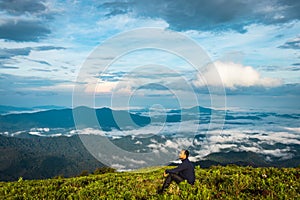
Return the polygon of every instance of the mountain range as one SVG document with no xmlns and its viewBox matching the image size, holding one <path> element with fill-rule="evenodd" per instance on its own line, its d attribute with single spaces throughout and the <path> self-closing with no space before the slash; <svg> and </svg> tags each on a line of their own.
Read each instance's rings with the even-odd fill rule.
<svg viewBox="0 0 300 200">
<path fill-rule="evenodd" d="M 175 109 L 167 111 L 166 115 L 147 116 L 148 109 L 132 112 L 121 110 L 113 110 L 109 108 L 103 108 L 95 109 L 86 107 L 54 109 L 25 113 L 4 114 L 0 116 L 0 180 L 5 181 L 17 180 L 20 176 L 26 179 L 35 179 L 48 178 L 60 175 L 68 177 L 77 175 L 86 170 L 90 172 L 105 165 L 90 154 L 83 144 L 78 134 L 85 132 L 76 131 L 74 120 L 74 113 L 94 113 L 100 126 L 94 134 L 103 133 L 107 134 L 111 142 L 123 150 L 131 152 L 150 152 L 157 149 L 162 151 L 166 148 L 172 148 L 176 151 L 180 142 L 193 140 L 194 145 L 190 148 L 191 154 L 198 158 L 193 160 L 194 164 L 203 167 L 209 167 L 213 165 L 222 165 L 233 164 L 246 166 L 263 167 L 271 166 L 278 167 L 296 167 L 300 165 L 300 142 L 297 132 L 297 123 L 300 114 L 259 113 L 255 112 L 247 113 L 227 111 L 225 118 L 224 134 L 217 135 L 205 133 L 212 112 L 219 112 L 213 109 L 198 106 L 187 109 Z M 246 129 L 261 126 L 273 126 L 279 124 L 278 132 L 281 136 L 274 142 L 270 141 L 277 138 L 267 132 L 263 129 L 259 131 L 246 132 L 237 136 L 235 132 L 241 129 Z M 181 123 L 188 123 L 183 127 L 187 128 L 200 119 L 200 128 L 195 135 L 189 136 L 184 132 L 174 133 L 174 127 Z M 158 135 L 154 133 L 152 128 L 163 122 L 167 124 L 167 129 Z M 290 127 L 287 132 L 282 135 L 282 127 L 289 123 Z M 122 131 L 126 135 L 113 135 Z M 229 142 L 228 138 L 237 138 Z M 261 151 L 256 150 L 258 145 Z M 171 161 L 169 165 L 175 165 Z"/>
</svg>

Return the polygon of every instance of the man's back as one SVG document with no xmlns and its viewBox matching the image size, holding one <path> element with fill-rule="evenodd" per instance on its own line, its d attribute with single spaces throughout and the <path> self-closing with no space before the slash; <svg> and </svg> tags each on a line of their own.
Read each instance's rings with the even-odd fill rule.
<svg viewBox="0 0 300 200">
<path fill-rule="evenodd" d="M 194 184 L 195 180 L 195 176 L 194 167 L 192 163 L 186 158 L 187 159 L 182 160 L 182 162 L 179 166 L 175 168 L 170 170 L 166 170 L 167 173 L 174 173 L 180 175 L 180 176 L 188 181 L 188 183 L 193 184 Z"/>
<path fill-rule="evenodd" d="M 194 167 L 192 163 L 188 160 L 189 152 L 188 150 L 182 150 L 179 155 L 179 159 L 181 159 L 182 163 L 177 167 L 173 169 L 167 170 L 165 170 L 164 175 L 166 178 L 162 187 L 162 188 L 157 190 L 157 191 L 160 195 L 166 188 L 168 188 L 171 182 L 174 181 L 178 184 L 182 181 L 187 180 L 189 184 L 194 184 L 195 180 L 195 176 Z"/>
</svg>

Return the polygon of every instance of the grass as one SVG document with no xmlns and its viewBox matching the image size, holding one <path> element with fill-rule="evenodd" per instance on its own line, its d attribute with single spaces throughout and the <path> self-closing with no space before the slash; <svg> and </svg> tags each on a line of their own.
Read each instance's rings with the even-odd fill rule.
<svg viewBox="0 0 300 200">
<path fill-rule="evenodd" d="M 51 179 L 41 180 L 24 180 L 21 178 L 15 182 L 0 182 L 0 199 L 300 199 L 300 168 L 263 168 L 241 167 L 232 165 L 224 167 L 217 166 L 206 169 L 202 169 L 196 166 L 196 181 L 194 187 L 185 182 L 178 184 L 172 183 L 166 192 L 161 195 L 156 194 L 157 187 L 160 187 L 163 183 L 164 179 L 162 175 L 164 170 L 171 167 L 155 167 L 143 169 L 132 172 L 117 172 L 69 178 L 65 178 L 59 177 Z"/>
</svg>

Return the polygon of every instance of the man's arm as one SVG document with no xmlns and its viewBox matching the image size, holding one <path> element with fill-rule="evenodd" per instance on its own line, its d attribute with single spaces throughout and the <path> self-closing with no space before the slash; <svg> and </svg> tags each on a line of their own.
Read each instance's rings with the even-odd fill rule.
<svg viewBox="0 0 300 200">
<path fill-rule="evenodd" d="M 165 170 L 165 173 L 169 174 L 170 173 L 177 173 L 186 169 L 187 169 L 188 166 L 184 163 L 181 163 L 180 165 L 173 169 L 169 169 Z"/>
</svg>

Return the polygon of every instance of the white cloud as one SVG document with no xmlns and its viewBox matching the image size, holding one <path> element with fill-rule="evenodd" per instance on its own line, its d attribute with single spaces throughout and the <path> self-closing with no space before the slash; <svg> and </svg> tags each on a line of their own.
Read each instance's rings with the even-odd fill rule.
<svg viewBox="0 0 300 200">
<path fill-rule="evenodd" d="M 222 86 L 233 89 L 240 86 L 244 87 L 257 86 L 272 87 L 277 86 L 282 84 L 282 81 L 279 79 L 265 77 L 261 77 L 260 73 L 250 66 L 243 66 L 243 65 L 231 62 L 225 62 L 217 61 L 210 64 L 206 67 L 205 71 L 202 74 L 198 73 L 197 80 L 193 81 L 196 86 L 206 86 L 204 85 L 213 86 Z"/>
</svg>

